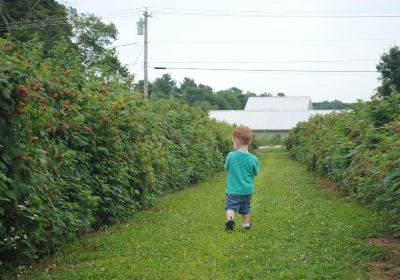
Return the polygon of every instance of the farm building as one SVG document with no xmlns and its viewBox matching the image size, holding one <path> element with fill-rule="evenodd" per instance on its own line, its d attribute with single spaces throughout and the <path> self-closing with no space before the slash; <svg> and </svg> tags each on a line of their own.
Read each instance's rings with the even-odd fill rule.
<svg viewBox="0 0 400 280">
<path fill-rule="evenodd" d="M 265 137 L 269 138 L 275 135 L 279 135 L 283 137 L 287 137 L 289 131 L 297 125 L 297 123 L 308 120 L 312 116 L 318 114 L 323 115 L 331 113 L 334 110 L 313 110 L 311 99 L 310 97 L 250 97 L 248 100 L 244 110 L 211 110 L 209 114 L 210 118 L 225 122 L 229 124 L 241 125 L 245 125 L 250 127 L 256 137 Z"/>
<path fill-rule="evenodd" d="M 310 97 L 249 97 L 244 110 L 247 111 L 274 111 L 303 110 L 313 110 L 312 102 Z"/>
</svg>

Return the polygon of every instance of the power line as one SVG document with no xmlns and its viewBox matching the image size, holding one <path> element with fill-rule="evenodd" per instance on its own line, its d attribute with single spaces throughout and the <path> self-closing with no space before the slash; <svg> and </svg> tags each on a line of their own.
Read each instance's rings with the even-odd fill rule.
<svg viewBox="0 0 400 280">
<path fill-rule="evenodd" d="M 58 25 L 66 25 L 71 24 L 70 19 L 66 16 L 62 17 L 57 17 L 45 19 L 39 19 L 27 20 L 11 22 L 9 23 L 10 29 L 16 30 L 30 28 L 40 27 L 44 27 Z M 129 12 L 124 12 L 126 13 L 115 14 L 111 14 L 101 17 L 104 19 L 114 18 L 117 17 L 119 18 L 129 16 L 137 16 L 141 15 L 140 13 L 136 12 L 135 13 Z M 0 24 L 0 30 L 4 31 L 8 29 L 6 24 Z M 98 15 L 93 15 L 96 16 Z"/>
<path fill-rule="evenodd" d="M 117 14 L 130 12 L 134 12 L 133 11 L 141 13 L 141 11 L 146 7 L 138 7 L 140 8 L 135 8 L 120 10 L 109 11 L 99 12 L 95 14 L 98 15 L 102 15 Z"/>
<path fill-rule="evenodd" d="M 27 20 L 15 21 L 8 23 L 11 24 L 32 24 L 34 22 L 48 21 L 51 20 L 53 21 L 58 20 L 67 20 L 68 18 L 68 16 L 66 14 L 65 16 L 49 17 L 46 19 L 37 19 Z M 0 23 L 0 27 L 3 27 L 8 25 L 5 23 L 1 24 Z"/>
<path fill-rule="evenodd" d="M 186 9 L 162 8 L 155 8 L 156 9 L 153 13 L 161 15 L 187 15 L 210 16 L 218 16 L 261 17 L 294 17 L 327 18 L 400 18 L 400 11 L 391 12 L 383 11 L 382 12 L 376 11 L 371 12 L 333 13 L 309 12 L 272 12 L 264 11 L 216 10 Z M 55 17 L 46 19 L 26 20 L 11 22 L 9 27 L 12 29 L 21 29 L 33 27 L 37 27 L 39 24 L 41 28 L 55 24 L 68 24 L 64 21 L 68 16 L 62 16 L 60 17 Z M 135 9 L 120 10 L 93 14 L 102 18 L 109 18 L 133 16 L 138 16 L 142 14 L 138 11 L 143 8 L 133 8 Z M 6 24 L 0 24 L 0 30 L 6 30 Z M 47 26 L 42 26 L 44 22 Z M 167 10 L 165 11 L 156 11 L 159 10 Z"/>
<path fill-rule="evenodd" d="M 190 16 L 199 16 L 222 17 L 239 17 L 262 18 L 320 18 L 380 18 L 400 18 L 400 14 L 376 14 L 372 15 L 364 14 L 320 14 L 276 14 L 257 14 L 235 13 L 220 13 L 198 12 L 183 12 L 175 11 L 167 12 L 162 12 L 153 11 L 154 14 L 161 15 L 167 15 Z"/>
<path fill-rule="evenodd" d="M 298 40 L 264 40 L 248 41 L 250 40 L 244 41 L 211 41 L 213 40 L 207 41 L 202 41 L 198 40 L 190 41 L 191 40 L 185 41 L 150 41 L 150 43 L 172 44 L 252 44 L 261 43 L 259 44 L 268 43 L 304 43 L 327 42 L 355 42 L 378 41 L 396 41 L 396 39 L 388 39 L 382 38 L 378 39 L 374 38 L 367 38 L 363 39 L 320 39 Z"/>
<path fill-rule="evenodd" d="M 43 29 L 52 26 L 56 26 L 69 25 L 70 23 L 64 20 L 56 20 L 52 21 L 40 20 L 36 20 L 29 24 L 21 25 L 16 26 L 14 23 L 10 23 L 10 27 L 9 25 L 10 30 L 19 30 L 23 29 L 32 28 Z M 0 27 L 0 31 L 7 31 L 9 30 L 5 27 Z"/>
<path fill-rule="evenodd" d="M 144 47 L 143 45 L 136 59 L 135 58 L 135 62 L 131 64 L 127 64 L 130 65 L 135 66 L 137 63 L 144 49 Z"/>
<path fill-rule="evenodd" d="M 230 68 L 208 68 L 186 67 L 163 67 L 157 66 L 153 69 L 160 70 L 191 70 L 214 71 L 226 71 L 249 72 L 282 72 L 305 73 L 376 73 L 379 71 L 363 70 L 314 70 L 292 69 L 252 69 Z"/>
<path fill-rule="evenodd" d="M 266 14 L 321 14 L 327 14 L 325 15 L 334 14 L 348 14 L 346 15 L 355 14 L 400 14 L 400 11 L 369 11 L 363 12 L 359 11 L 355 12 L 329 12 L 307 11 L 303 11 L 299 12 L 293 11 L 294 12 L 288 11 L 279 11 L 245 10 L 237 10 L 215 9 L 194 9 L 176 8 L 154 7 L 148 7 L 151 9 L 161 10 L 178 11 L 182 11 L 187 12 L 185 11 L 198 12 L 215 12 L 238 13 L 252 13 L 261 14 L 259 13 Z"/>
<path fill-rule="evenodd" d="M 332 17 L 355 18 L 400 18 L 400 11 L 379 11 L 340 13 L 312 12 L 280 12 L 245 10 L 227 10 L 205 9 L 188 9 L 166 8 L 154 7 L 151 9 L 155 9 L 154 13 L 162 15 L 188 15 L 211 16 L 228 16 L 251 17 L 305 17 L 328 18 Z M 45 22 L 50 23 L 58 23 L 62 24 L 64 23 L 59 21 L 64 21 L 68 16 L 63 16 L 57 17 L 39 20 L 26 20 L 11 22 L 10 25 L 20 25 L 17 27 L 13 26 L 13 29 L 34 27 L 38 24 Z M 127 16 L 140 15 L 139 10 L 144 9 L 143 8 L 136 8 L 130 9 L 101 12 L 93 15 L 105 18 L 123 17 Z M 0 24 L 0 30 L 4 30 L 7 24 Z"/>
<path fill-rule="evenodd" d="M 293 13 L 271 14 L 247 14 L 239 13 L 241 14 L 215 13 L 213 14 L 209 13 L 165 12 L 160 12 L 154 11 L 153 14 L 166 15 L 186 15 L 209 16 L 216 16 L 261 17 L 268 17 L 275 18 L 284 17 L 319 18 L 400 18 L 400 12 L 367 12 L 370 13 L 382 13 L 379 15 L 365 15 L 349 14 L 347 15 L 343 14 L 339 15 L 339 14 L 334 15 L 330 14 L 297 14 Z M 42 20 L 28 20 L 13 22 L 10 23 L 10 29 L 17 30 L 31 28 L 41 28 L 43 29 L 50 26 L 63 25 L 71 24 L 69 21 L 65 21 L 66 17 L 56 17 Z M 136 8 L 138 9 L 113 12 L 105 12 L 100 17 L 104 19 L 127 17 L 142 15 L 136 11 L 140 8 Z M 7 31 L 6 24 L 0 24 L 0 31 Z M 198 10 L 201 11 L 215 11 L 213 10 Z M 256 11 L 244 11 L 249 12 L 256 13 Z M 185 10 L 183 9 L 174 9 L 177 10 Z M 224 11 L 222 10 L 214 10 L 217 11 Z M 191 8 L 186 10 L 192 10 Z"/>
<path fill-rule="evenodd" d="M 138 46 L 144 46 L 140 44 L 139 45 L 136 41 L 135 43 L 128 43 L 120 45 L 113 46 L 113 48 L 117 48 L 122 47 L 135 45 Z"/>
<path fill-rule="evenodd" d="M 298 43 L 331 42 L 355 42 L 378 41 L 397 41 L 397 39 L 381 38 L 361 38 L 359 39 L 320 39 L 298 40 L 262 40 L 248 41 L 250 40 L 244 41 L 234 40 L 218 41 L 214 41 L 210 40 L 210 41 L 205 40 L 203 41 L 199 40 L 191 41 L 163 41 L 161 40 L 149 41 L 149 43 L 156 44 L 214 44 L 252 44 L 275 43 Z M 127 43 L 123 45 L 119 45 L 114 47 L 120 47 L 132 45 L 138 45 L 136 41 L 135 43 Z"/>
<path fill-rule="evenodd" d="M 59 19 L 57 20 L 34 20 L 29 23 L 25 24 L 18 24 L 14 22 L 11 22 L 9 27 L 13 30 L 18 30 L 30 28 L 42 28 L 42 29 L 50 26 L 65 25 L 69 25 L 72 23 L 71 22 L 65 19 Z M 127 14 L 125 15 L 117 15 L 110 17 L 106 17 L 109 18 L 113 18 L 117 17 L 118 18 L 130 16 L 138 16 L 141 14 Z M 2 31 L 7 31 L 7 27 L 5 26 L 1 26 L 0 29 Z"/>
<path fill-rule="evenodd" d="M 183 64 L 257 64 L 280 63 L 335 63 L 358 62 L 379 62 L 375 59 L 346 59 L 341 60 L 295 60 L 289 61 L 291 60 L 271 61 L 217 61 L 153 61 L 149 63 L 158 63 L 163 64 L 161 63 Z"/>
<path fill-rule="evenodd" d="M 119 10 L 106 12 L 102 12 L 94 14 L 88 13 L 82 13 L 85 15 L 92 15 L 103 18 L 112 17 L 123 15 L 140 15 L 142 14 L 138 11 L 144 9 L 142 8 L 132 8 L 134 9 Z M 31 24 L 35 22 L 45 21 L 49 21 L 64 20 L 69 19 L 68 15 L 63 16 L 51 17 L 50 17 L 46 19 L 23 20 L 11 22 L 8 24 L 23 24 L 23 25 L 27 24 Z M 0 28 L 8 25 L 4 23 L 0 24 Z"/>
</svg>

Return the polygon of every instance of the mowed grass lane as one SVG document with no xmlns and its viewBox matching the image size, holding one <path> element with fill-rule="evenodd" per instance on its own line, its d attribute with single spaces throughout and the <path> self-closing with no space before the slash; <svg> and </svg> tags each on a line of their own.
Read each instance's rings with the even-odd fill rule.
<svg viewBox="0 0 400 280">
<path fill-rule="evenodd" d="M 102 232 L 91 234 L 81 240 L 63 247 L 56 255 L 45 259 L 43 263 L 22 274 L 28 279 L 367 279 L 366 268 L 369 261 L 384 257 L 384 253 L 377 248 L 366 244 L 365 238 L 378 234 L 384 222 L 378 215 L 352 202 L 339 199 L 331 194 L 322 193 L 315 177 L 307 171 L 303 165 L 289 159 L 286 153 L 267 153 L 258 155 L 260 162 L 260 175 L 256 180 L 256 190 L 252 204 L 252 229 L 247 232 L 240 231 L 242 217 L 236 217 L 237 229 L 231 234 L 224 232 L 225 173 L 221 173 L 201 184 L 162 198 L 153 209 L 138 213 L 129 221 Z"/>
</svg>

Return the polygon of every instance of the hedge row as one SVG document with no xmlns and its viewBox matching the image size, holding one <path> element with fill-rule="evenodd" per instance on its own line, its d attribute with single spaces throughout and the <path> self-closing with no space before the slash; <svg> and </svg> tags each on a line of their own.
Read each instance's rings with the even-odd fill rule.
<svg viewBox="0 0 400 280">
<path fill-rule="evenodd" d="M 292 130 L 286 143 L 287 148 L 291 157 L 306 163 L 308 168 L 317 172 L 342 185 L 348 193 L 358 198 L 363 202 L 387 213 L 392 219 L 392 226 L 398 235 L 400 231 L 400 94 L 394 91 L 390 96 L 380 99 L 374 96 L 371 101 L 357 104 L 352 112 L 334 113 L 324 116 L 316 116 L 307 122 L 300 123 Z"/>
<path fill-rule="evenodd" d="M 42 255 L 53 251 L 60 245 L 91 229 L 114 223 L 151 203 L 155 196 L 170 192 L 204 179 L 222 168 L 225 155 L 230 148 L 230 127 L 211 120 L 201 111 L 176 102 L 164 100 L 148 104 L 142 102 L 141 98 L 124 88 L 115 77 L 105 82 L 104 76 L 98 72 L 83 71 L 77 55 L 61 42 L 47 59 L 43 59 L 40 44 L 33 42 L 23 45 L 0 38 L 0 228 L 0 268 L 38 258 Z"/>
</svg>

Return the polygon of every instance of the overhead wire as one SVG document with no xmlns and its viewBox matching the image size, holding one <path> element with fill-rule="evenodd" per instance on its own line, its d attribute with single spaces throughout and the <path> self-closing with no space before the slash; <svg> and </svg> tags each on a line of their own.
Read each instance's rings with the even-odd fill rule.
<svg viewBox="0 0 400 280">
<path fill-rule="evenodd" d="M 70 20 L 67 15 L 62 17 L 58 17 L 43 19 L 38 19 L 18 21 L 10 22 L 8 25 L 4 23 L 0 24 L 0 30 L 7 30 L 8 27 L 14 30 L 30 28 L 50 26 L 59 25 L 65 25 L 70 24 Z M 100 18 L 104 19 L 108 19 L 117 17 L 120 18 L 120 17 L 133 16 L 141 15 L 141 13 L 135 12 L 134 13 L 130 12 L 124 12 L 116 14 L 109 13 L 111 14 L 106 14 Z"/>
<path fill-rule="evenodd" d="M 305 73 L 376 73 L 379 71 L 373 70 L 375 71 L 369 70 L 315 70 L 293 69 L 253 69 L 231 68 L 209 68 L 187 67 L 173 67 L 155 66 L 154 69 L 159 70 L 169 70 L 167 69 L 176 70 L 191 70 L 214 71 L 226 71 L 249 72 L 282 72 Z"/>
<path fill-rule="evenodd" d="M 133 63 L 128 64 L 128 65 L 132 65 L 134 67 L 137 63 L 144 49 L 144 46 L 143 46 L 140 51 L 136 59 L 135 58 L 135 62 Z"/>
<path fill-rule="evenodd" d="M 213 40 L 205 41 L 196 40 L 190 41 L 192 40 L 180 41 L 175 41 L 171 40 L 171 41 L 166 40 L 166 41 L 159 40 L 149 41 L 149 43 L 162 44 L 262 44 L 267 43 L 265 44 L 274 43 L 307 43 L 330 42 L 355 42 L 378 41 L 396 41 L 396 39 L 382 38 L 361 38 L 359 39 L 318 39 L 296 40 L 258 40 L 254 41 L 250 40 L 244 40 L 238 41 L 240 40 L 228 41 L 211 41 Z"/>
<path fill-rule="evenodd" d="M 145 8 L 143 7 L 139 8 L 136 8 L 123 10 L 119 10 L 106 12 L 102 12 L 94 14 L 92 15 L 99 16 L 103 18 L 111 17 L 127 14 L 131 15 L 142 14 L 136 11 L 143 9 Z M 64 16 L 50 17 L 47 19 L 43 19 L 23 20 L 11 22 L 8 24 L 32 24 L 32 22 L 45 21 L 59 20 L 63 20 L 68 19 L 68 15 Z M 7 24 L 3 23 L 0 26 L 1 27 L 7 26 Z M 88 13 L 84 13 L 82 14 L 87 14 L 91 15 L 93 14 Z"/>
<path fill-rule="evenodd" d="M 400 18 L 400 13 L 386 14 L 322 14 L 300 14 L 302 13 L 294 14 L 288 14 L 280 13 L 282 14 L 272 13 L 257 13 L 252 14 L 246 13 L 241 13 L 240 11 L 227 13 L 228 12 L 219 13 L 221 12 L 206 12 L 172 11 L 153 11 L 153 14 L 162 15 L 192 16 L 199 16 L 222 17 L 239 17 L 262 18 L 319 18 L 317 19 L 326 18 Z"/>
<path fill-rule="evenodd" d="M 161 15 L 188 15 L 211 16 L 266 17 L 285 17 L 334 18 L 400 18 L 400 12 L 388 12 L 384 11 L 380 12 L 346 13 L 331 13 L 309 12 L 281 12 L 281 13 L 261 11 L 218 10 L 183 9 L 165 8 L 161 8 L 153 7 L 153 13 Z M 166 69 L 198 70 L 211 71 L 235 71 L 258 72 L 285 72 L 330 73 L 376 73 L 376 71 L 352 70 L 318 70 L 286 69 L 251 69 L 229 68 L 208 68 L 186 67 L 167 67 Z M 377 41 L 394 40 L 392 39 L 348 39 L 336 40 L 330 39 L 326 40 L 323 39 L 319 40 L 277 40 L 255 41 L 151 41 L 150 43 L 217 43 L 259 43 L 312 42 L 338 42 Z M 50 26 L 69 24 L 65 21 L 66 17 L 56 17 L 43 20 L 23 21 L 11 23 L 10 29 L 39 28 L 43 29 Z M 218 61 L 208 62 L 204 61 L 200 62 L 186 62 L 182 61 L 174 62 L 159 62 L 162 63 L 220 63 L 246 63 L 250 64 L 273 63 L 319 63 L 375 61 L 377 60 L 357 60 L 315 61 L 274 61 L 265 62 L 260 61 L 246 62 L 216 62 Z M 142 15 L 136 11 L 142 8 L 131 9 L 99 13 L 96 16 L 103 14 L 102 18 L 106 18 Z M 115 47 L 121 47 L 133 45 L 138 45 L 137 42 L 114 46 Z M 144 48 L 143 46 L 133 65 L 136 65 Z M 6 24 L 0 24 L 0 30 L 7 30 Z"/>
<path fill-rule="evenodd" d="M 284 60 L 254 61 L 151 61 L 148 63 L 158 63 L 163 64 L 161 63 L 183 64 L 259 64 L 280 63 L 331 63 L 335 63 L 358 62 L 377 62 L 377 60 L 375 59 L 341 59 L 343 60 L 337 59 L 339 60 Z"/>
<path fill-rule="evenodd" d="M 277 11 L 255 10 L 238 10 L 216 9 L 196 9 L 180 8 L 176 8 L 154 7 L 148 7 L 149 9 L 158 10 L 184 11 L 207 12 L 225 12 L 232 13 L 230 12 L 252 13 L 265 13 L 288 14 L 378 14 L 399 14 L 400 10 L 398 11 L 370 11 L 360 12 L 362 11 L 354 12 L 331 12 L 309 11 L 302 11 L 298 12 L 294 11 Z"/>
<path fill-rule="evenodd" d="M 138 46 L 142 46 L 144 45 L 137 43 L 139 42 L 134 42 L 136 43 L 126 43 L 126 44 L 111 46 L 114 48 L 124 47 L 129 46 L 135 45 Z"/>
<path fill-rule="evenodd" d="M 209 16 L 227 16 L 250 17 L 280 17 L 287 18 L 285 17 L 326 18 L 400 18 L 400 11 L 395 11 L 391 12 L 383 11 L 341 13 L 307 12 L 281 12 L 261 11 L 241 10 L 191 9 L 165 8 L 153 7 L 152 13 L 162 15 L 186 15 Z M 65 21 L 66 17 L 62 16 L 63 17 L 57 17 L 45 19 L 29 20 L 18 21 L 9 23 L 11 29 L 21 29 L 39 26 L 43 28 L 44 21 L 48 27 L 54 24 L 66 24 Z M 119 10 L 97 13 L 96 16 L 100 16 L 104 19 L 109 18 L 132 16 L 141 15 L 140 9 L 144 9 L 144 7 L 136 8 L 124 10 Z M 7 24 L 0 24 L 0 30 L 7 30 Z"/>
<path fill-rule="evenodd" d="M 67 25 L 71 24 L 70 21 L 64 19 L 64 20 L 58 19 L 60 20 L 35 20 L 28 24 L 22 24 L 10 23 L 8 27 L 4 25 L 0 27 L 0 31 L 7 31 L 9 27 L 12 30 L 17 30 L 33 28 L 42 28 L 42 29 L 50 26 Z M 116 15 L 112 17 L 108 17 L 111 18 L 118 17 L 118 18 L 136 15 L 139 15 L 137 14 L 131 14 L 127 15 Z"/>
</svg>

